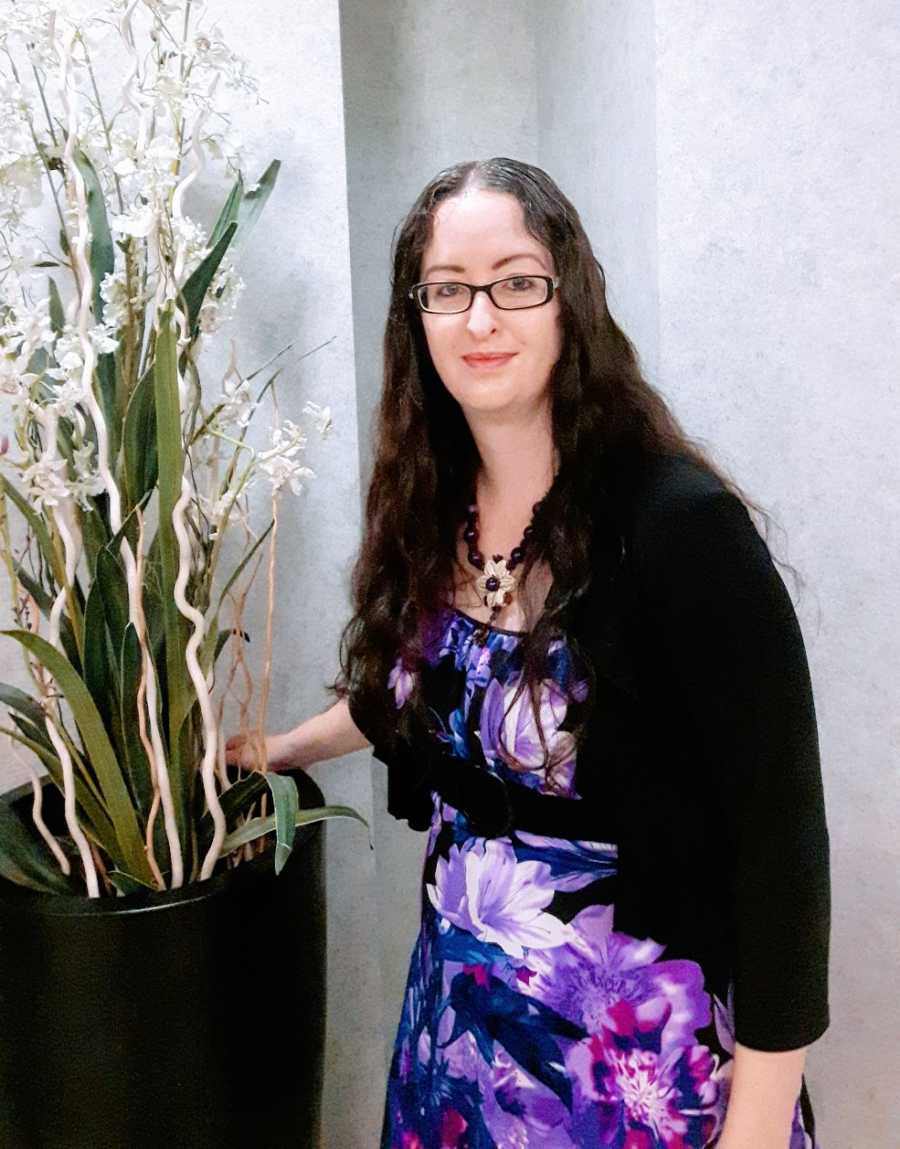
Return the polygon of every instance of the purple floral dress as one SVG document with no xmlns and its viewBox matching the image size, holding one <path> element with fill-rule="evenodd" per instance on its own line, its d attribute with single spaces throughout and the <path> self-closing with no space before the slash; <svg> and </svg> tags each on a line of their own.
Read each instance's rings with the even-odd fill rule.
<svg viewBox="0 0 900 1149">
<path fill-rule="evenodd" d="M 433 793 L 434 807 L 423 871 L 421 929 L 414 947 L 388 1081 L 381 1149 L 571 1149 L 576 1146 L 624 1149 L 695 1149 L 715 1145 L 725 1119 L 734 1050 L 732 998 L 723 1001 L 706 991 L 701 965 L 689 960 L 666 960 L 663 944 L 615 931 L 613 898 L 617 863 L 616 843 L 550 838 L 520 831 L 492 839 L 474 835 L 465 816 Z M 573 718 L 586 693 L 564 641 L 551 648 L 551 675 L 541 686 L 540 719 L 553 762 L 548 777 L 527 691 L 504 716 L 521 671 L 520 633 L 496 628 L 485 631 L 469 616 L 449 607 L 433 619 L 423 666 L 423 687 L 438 737 L 457 755 L 512 782 L 575 800 Z M 790 1149 L 816 1149 L 808 1101 L 797 1101 Z M 409 696 L 413 678 L 397 663 L 388 681 L 399 709 Z"/>
</svg>

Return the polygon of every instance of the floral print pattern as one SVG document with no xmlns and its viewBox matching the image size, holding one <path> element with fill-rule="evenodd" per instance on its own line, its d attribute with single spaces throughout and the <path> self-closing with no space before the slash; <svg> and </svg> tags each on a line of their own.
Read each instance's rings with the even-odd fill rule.
<svg viewBox="0 0 900 1149">
<path fill-rule="evenodd" d="M 667 958 L 662 943 L 615 931 L 616 844 L 554 838 L 518 831 L 492 839 L 473 834 L 466 817 L 435 794 L 423 871 L 421 928 L 413 950 L 388 1081 L 381 1149 L 567 1149 L 700 1149 L 717 1144 L 726 1112 L 734 1053 L 734 1010 L 731 986 L 719 997 L 706 985 L 701 965 L 685 958 Z M 434 735 L 453 752 L 516 784 L 578 800 L 574 787 L 574 739 L 567 727 L 585 691 L 564 641 L 552 649 L 552 675 L 541 685 L 539 715 L 551 759 L 546 769 L 527 691 L 509 708 L 521 670 L 518 633 L 492 628 L 481 639 L 476 621 L 450 607 L 433 618 L 421 670 L 423 691 L 434 719 Z M 406 703 L 414 680 L 399 660 L 388 682 L 398 708 Z M 806 1128 L 799 1099 L 789 1149 L 821 1149 Z"/>
</svg>

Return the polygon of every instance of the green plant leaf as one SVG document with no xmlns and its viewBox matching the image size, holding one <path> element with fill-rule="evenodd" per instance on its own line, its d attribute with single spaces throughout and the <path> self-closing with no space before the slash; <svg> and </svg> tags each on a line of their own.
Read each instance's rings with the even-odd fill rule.
<svg viewBox="0 0 900 1149">
<path fill-rule="evenodd" d="M 76 802 L 82 812 L 79 817 L 85 829 L 91 830 L 96 840 L 102 843 L 113 842 L 115 838 L 115 831 L 98 798 L 88 786 L 92 785 L 76 774 L 75 779 Z M 45 765 L 52 781 L 61 795 L 65 792 L 61 763 L 54 750 L 42 742 L 23 733 L 19 734 L 11 730 L 7 730 L 8 735 L 31 751 Z M 20 728 L 27 729 L 27 724 L 13 716 Z"/>
<path fill-rule="evenodd" d="M 93 283 L 93 307 L 95 317 L 98 323 L 102 321 L 104 304 L 100 289 L 103 278 L 115 271 L 115 253 L 107 215 L 104 196 L 96 171 L 88 158 L 80 149 L 76 149 L 74 157 L 76 165 L 86 184 L 87 212 L 91 236 L 90 249 L 90 266 Z"/>
<path fill-rule="evenodd" d="M 235 249 L 243 249 L 248 237 L 260 215 L 276 183 L 281 165 L 280 160 L 273 160 L 257 182 L 246 189 L 242 176 L 239 174 L 222 208 L 210 238 L 209 246 L 214 247 L 225 233 L 230 224 L 236 223 L 238 228 L 234 243 Z"/>
<path fill-rule="evenodd" d="M 122 564 L 107 547 L 98 552 L 95 586 L 99 585 L 106 621 L 114 651 L 119 652 L 124 632 L 129 620 L 129 608 L 127 580 Z"/>
<path fill-rule="evenodd" d="M 252 819 L 235 831 L 227 836 L 223 842 L 221 853 L 224 857 L 245 844 L 271 832 L 276 828 L 276 815 Z M 328 819 L 341 818 L 351 818 L 360 822 L 369 829 L 368 823 L 361 815 L 350 807 L 340 806 L 325 806 L 298 811 L 294 826 L 299 827 Z M 370 848 L 375 848 L 370 835 L 369 840 Z"/>
<path fill-rule="evenodd" d="M 140 378 L 128 402 L 124 419 L 122 442 L 122 460 L 128 504 L 132 507 L 140 502 L 156 485 L 158 468 L 154 372 L 152 368 Z"/>
<path fill-rule="evenodd" d="M 137 509 L 144 510 L 152 495 L 152 490 L 148 490 L 136 504 L 132 505 L 127 514 L 123 519 L 120 528 L 104 544 L 113 557 L 120 562 L 120 546 L 124 537 L 129 534 L 129 530 L 136 521 Z"/>
<path fill-rule="evenodd" d="M 182 292 L 188 323 L 188 329 L 193 337 L 196 332 L 200 309 L 202 305 L 208 289 L 233 238 L 237 229 L 237 223 L 233 222 L 227 226 L 218 242 L 191 275 L 185 283 Z M 157 357 L 160 352 L 157 347 Z"/>
<path fill-rule="evenodd" d="M 155 883 L 146 882 L 138 879 L 132 875 L 116 869 L 111 869 L 108 874 L 111 881 L 118 891 L 123 895 L 127 895 L 148 890 L 158 893 L 158 888 Z"/>
<path fill-rule="evenodd" d="M 217 624 L 217 620 L 213 619 L 212 623 L 207 628 L 197 656 L 204 674 L 208 677 L 211 666 L 217 656 L 220 649 L 223 644 L 223 639 L 227 642 L 228 632 L 219 633 Z"/>
<path fill-rule="evenodd" d="M 19 561 L 13 564 L 19 581 L 34 598 L 44 617 L 48 619 L 52 608 L 53 598 L 30 574 Z M 65 614 L 60 614 L 60 640 L 67 656 L 76 668 L 80 669 L 81 662 L 70 621 Z"/>
<path fill-rule="evenodd" d="M 174 590 L 179 564 L 178 544 L 172 523 L 173 508 L 180 497 L 184 465 L 180 406 L 177 376 L 177 350 L 173 306 L 169 303 L 159 315 L 156 354 L 153 371 L 156 404 L 157 445 L 159 465 L 158 491 L 159 521 L 160 596 L 165 637 L 166 692 L 169 762 L 169 770 L 180 840 L 186 845 L 186 826 L 190 795 L 190 780 L 181 761 L 179 736 L 182 724 L 195 698 L 188 677 L 184 654 L 186 643 L 184 622 L 175 601 Z"/>
<path fill-rule="evenodd" d="M 273 190 L 279 174 L 281 165 L 280 160 L 273 160 L 255 185 L 245 191 L 238 212 L 238 234 L 235 242 L 236 248 L 243 249 L 248 236 L 255 225 Z"/>
<path fill-rule="evenodd" d="M 292 850 L 296 827 L 296 820 L 299 809 L 299 798 L 296 783 L 292 777 L 267 770 L 262 772 L 271 792 L 275 810 L 276 828 L 275 873 L 280 873 Z"/>
<path fill-rule="evenodd" d="M 80 149 L 75 150 L 74 161 L 85 182 L 89 225 L 91 236 L 89 260 L 92 279 L 93 310 L 97 324 L 103 320 L 104 302 L 101 293 L 101 285 L 105 276 L 115 271 L 115 253 L 101 184 L 91 161 Z M 98 355 L 97 370 L 101 405 L 107 424 L 111 459 L 117 455 L 119 432 L 117 415 L 116 376 L 115 360 L 112 354 Z"/>
<path fill-rule="evenodd" d="M 100 548 L 106 545 L 108 541 L 107 522 L 107 513 L 106 509 L 100 510 L 100 497 L 88 497 L 92 505 L 92 510 L 79 512 L 79 520 L 87 565 L 91 578 L 95 578 L 96 566 L 96 557 Z"/>
<path fill-rule="evenodd" d="M 117 373 L 115 355 L 112 353 L 98 354 L 96 370 L 96 375 L 99 382 L 100 402 L 106 419 L 110 460 L 116 458 L 120 447 L 121 423 L 120 404 L 124 406 L 124 395 L 121 399 L 117 393 Z"/>
<path fill-rule="evenodd" d="M 105 728 L 109 730 L 111 712 L 116 703 L 114 668 L 110 658 L 101 579 L 95 579 L 90 589 L 84 615 L 84 634 L 85 650 L 83 675 L 86 688 L 101 715 Z"/>
<path fill-rule="evenodd" d="M 53 597 L 30 573 L 21 562 L 14 562 L 14 567 L 18 580 L 34 599 L 44 616 L 48 618 L 52 607 Z"/>
<path fill-rule="evenodd" d="M 45 893 L 70 894 L 76 892 L 75 882 L 62 873 L 45 843 L 35 830 L 31 830 L 24 820 L 8 801 L 0 802 L 0 874 L 13 883 Z"/>
<path fill-rule="evenodd" d="M 238 222 L 240 205 L 244 194 L 244 186 L 242 177 L 239 173 L 219 214 L 210 237 L 208 246 L 213 249 L 221 239 L 230 225 Z"/>
<path fill-rule="evenodd" d="M 52 276 L 48 276 L 49 304 L 49 312 L 52 330 L 57 337 L 62 333 L 65 323 L 64 310 L 58 288 L 55 280 Z"/>
<path fill-rule="evenodd" d="M 138 693 L 141 671 L 141 652 L 136 629 L 130 621 L 126 626 L 123 634 L 120 654 L 119 685 L 118 691 L 123 747 L 131 788 L 144 819 L 149 813 L 152 797 L 152 784 L 150 768 L 146 752 L 141 741 L 138 713 Z"/>
<path fill-rule="evenodd" d="M 45 713 L 39 702 L 26 692 L 15 686 L 0 682 L 0 701 L 10 709 L 16 711 L 24 716 L 35 726 L 41 730 L 45 730 Z"/>
<path fill-rule="evenodd" d="M 254 771 L 232 785 L 220 795 L 220 801 L 226 821 L 226 827 L 233 828 L 241 815 L 266 788 L 262 771 Z M 198 827 L 198 853 L 205 854 L 212 842 L 214 827 L 210 813 L 207 809 L 200 819 Z"/>
<path fill-rule="evenodd" d="M 46 526 L 41 517 L 28 502 L 25 497 L 4 475 L 0 474 L 0 490 L 9 497 L 28 523 L 34 535 L 46 563 L 55 581 L 57 587 L 65 583 L 65 570 L 53 547 Z"/>
<path fill-rule="evenodd" d="M 105 843 L 110 855 L 119 867 L 148 880 L 153 879 L 146 859 L 136 814 L 122 773 L 109 740 L 100 714 L 82 679 L 62 653 L 40 636 L 24 630 L 4 630 L 0 633 L 13 638 L 29 650 L 51 674 L 68 702 L 82 738 L 115 832 L 115 841 Z"/>
<path fill-rule="evenodd" d="M 10 716 L 21 734 L 32 741 L 43 746 L 46 751 L 55 755 L 53 747 L 46 732 L 46 727 L 40 728 L 16 711 L 11 711 Z"/>
</svg>

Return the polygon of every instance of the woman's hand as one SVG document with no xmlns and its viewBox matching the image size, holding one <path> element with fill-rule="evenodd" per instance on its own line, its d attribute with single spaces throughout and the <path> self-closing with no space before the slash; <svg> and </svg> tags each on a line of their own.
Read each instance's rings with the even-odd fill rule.
<svg viewBox="0 0 900 1149">
<path fill-rule="evenodd" d="M 263 751 L 262 755 L 255 751 L 253 741 L 254 735 L 237 734 L 228 738 L 225 744 L 226 763 L 238 766 L 243 769 L 261 769 L 264 761 L 269 770 L 274 772 L 297 767 L 302 764 L 296 760 L 294 743 L 290 732 L 265 735 L 263 742 Z"/>
</svg>

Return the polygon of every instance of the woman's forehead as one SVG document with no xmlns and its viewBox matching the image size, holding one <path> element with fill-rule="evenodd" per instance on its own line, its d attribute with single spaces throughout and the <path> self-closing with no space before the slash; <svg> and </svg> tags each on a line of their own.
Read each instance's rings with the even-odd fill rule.
<svg viewBox="0 0 900 1149">
<path fill-rule="evenodd" d="M 549 263 L 547 249 L 526 230 L 522 205 L 511 194 L 481 189 L 468 189 L 462 193 L 443 201 L 438 205 L 432 220 L 431 234 L 422 256 L 423 271 L 435 264 L 464 268 L 465 264 L 503 259 L 516 255 L 531 256 L 535 269 L 540 264 L 547 267 Z"/>
</svg>

